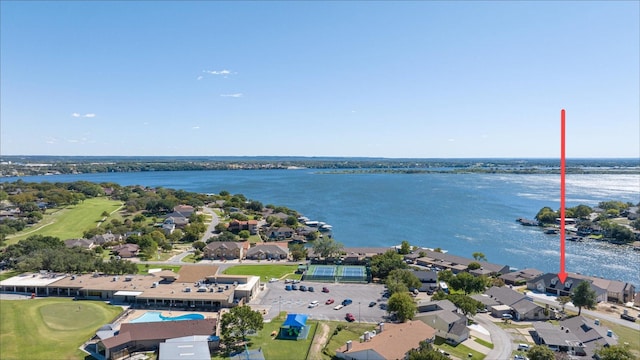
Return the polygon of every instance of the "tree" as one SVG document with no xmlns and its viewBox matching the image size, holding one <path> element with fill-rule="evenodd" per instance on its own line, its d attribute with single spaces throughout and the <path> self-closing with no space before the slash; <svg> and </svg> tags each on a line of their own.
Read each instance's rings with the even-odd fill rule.
<svg viewBox="0 0 640 360">
<path fill-rule="evenodd" d="M 451 279 L 449 285 L 455 290 L 463 290 L 466 295 L 470 293 L 480 292 L 484 290 L 485 286 L 484 281 L 482 278 L 474 276 L 466 272 L 461 272 Z"/>
<path fill-rule="evenodd" d="M 636 358 L 630 350 L 628 345 L 612 345 L 608 347 L 603 347 L 596 350 L 595 352 L 601 360 L 635 360 Z"/>
<path fill-rule="evenodd" d="M 596 302 L 596 295 L 595 291 L 591 288 L 590 283 L 586 281 L 582 281 L 575 289 L 571 297 L 572 303 L 579 308 L 579 315 L 581 315 L 581 310 L 583 306 L 589 309 L 595 308 Z"/>
<path fill-rule="evenodd" d="M 536 214 L 535 219 L 539 222 L 543 224 L 554 224 L 557 217 L 559 217 L 558 213 L 552 210 L 552 209 L 548 207 L 544 207 Z"/>
<path fill-rule="evenodd" d="M 465 316 L 471 315 L 472 316 L 476 314 L 478 310 L 484 308 L 484 305 L 480 302 L 466 295 L 458 294 L 450 294 L 446 295 L 446 299 L 450 300 L 458 308 L 462 311 Z"/>
<path fill-rule="evenodd" d="M 246 335 L 250 332 L 261 330 L 263 327 L 263 317 L 259 311 L 253 311 L 248 305 L 232 307 L 229 312 L 222 315 L 221 324 L 221 333 L 224 344 L 231 348 L 233 348 L 239 341 L 246 341 Z"/>
<path fill-rule="evenodd" d="M 475 260 L 478 261 L 487 261 L 485 254 L 481 252 L 474 252 L 472 255 Z"/>
<path fill-rule="evenodd" d="M 530 348 L 528 352 L 528 358 L 531 360 L 555 360 L 555 356 L 553 351 L 546 346 L 542 345 L 535 345 L 531 347 Z"/>
<path fill-rule="evenodd" d="M 413 349 L 408 352 L 407 356 L 407 360 L 446 360 L 450 359 L 447 356 L 433 348 L 432 344 L 426 341 L 421 341 L 419 349 Z"/>
<path fill-rule="evenodd" d="M 396 314 L 399 321 L 404 322 L 413 318 L 417 310 L 417 307 L 412 297 L 408 293 L 404 292 L 399 292 L 390 296 L 388 303 L 388 311 Z"/>
<path fill-rule="evenodd" d="M 481 265 L 477 262 L 470 262 L 467 268 L 469 270 L 476 270 L 481 268 Z"/>
<path fill-rule="evenodd" d="M 332 238 L 327 237 L 317 240 L 313 243 L 313 249 L 314 253 L 319 255 L 322 258 L 330 258 L 339 255 L 343 248 L 342 244 L 337 242 Z"/>
<path fill-rule="evenodd" d="M 391 249 L 380 255 L 373 255 L 371 262 L 371 268 L 372 276 L 377 278 L 384 279 L 388 276 L 391 271 L 395 269 L 405 269 L 409 266 L 403 261 L 402 255 L 398 254 L 395 250 Z"/>
<path fill-rule="evenodd" d="M 401 246 L 398 252 L 403 255 L 409 254 L 411 251 L 411 247 L 408 241 L 404 240 L 403 240 L 401 244 Z"/>
<path fill-rule="evenodd" d="M 562 312 L 566 311 L 565 310 L 565 305 L 570 302 L 571 302 L 571 296 L 560 296 L 556 298 L 556 300 L 562 307 Z"/>
<path fill-rule="evenodd" d="M 295 228 L 298 225 L 298 221 L 296 217 L 294 216 L 288 216 L 285 222 L 287 226 Z"/>
<path fill-rule="evenodd" d="M 294 261 L 298 261 L 302 259 L 306 259 L 307 255 L 307 250 L 304 246 L 303 244 L 292 244 L 290 247 L 290 252 L 292 257 Z"/>
<path fill-rule="evenodd" d="M 405 269 L 396 269 L 391 271 L 386 279 L 385 283 L 391 295 L 397 292 L 405 292 L 413 288 L 419 288 L 421 284 L 420 280 L 414 275 L 413 271 Z"/>
<path fill-rule="evenodd" d="M 198 250 L 201 251 L 206 247 L 206 243 L 202 241 L 197 241 L 192 244 L 193 248 Z"/>
<path fill-rule="evenodd" d="M 238 236 L 242 239 L 246 240 L 249 239 L 250 235 L 250 232 L 247 230 L 241 230 L 238 234 Z"/>
</svg>

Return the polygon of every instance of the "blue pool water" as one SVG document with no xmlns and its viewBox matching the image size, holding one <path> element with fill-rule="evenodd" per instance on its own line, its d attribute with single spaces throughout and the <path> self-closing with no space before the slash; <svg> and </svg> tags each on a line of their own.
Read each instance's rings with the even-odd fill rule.
<svg viewBox="0 0 640 360">
<path fill-rule="evenodd" d="M 205 316 L 201 314 L 187 314 L 179 316 L 173 317 L 168 317 L 164 316 L 159 312 L 147 312 L 139 317 L 129 322 L 132 323 L 157 322 L 164 321 L 171 321 L 194 320 L 200 320 L 205 318 Z"/>
</svg>

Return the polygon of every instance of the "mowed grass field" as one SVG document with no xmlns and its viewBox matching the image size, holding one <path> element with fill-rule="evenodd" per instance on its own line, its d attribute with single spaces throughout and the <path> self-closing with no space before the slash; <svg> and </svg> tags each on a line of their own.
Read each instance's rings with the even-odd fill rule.
<svg viewBox="0 0 640 360">
<path fill-rule="evenodd" d="M 292 279 L 301 279 L 301 274 L 294 274 L 298 267 L 298 265 L 288 265 L 266 264 L 264 265 L 235 265 L 223 271 L 224 274 L 231 275 L 248 275 L 259 276 L 263 282 L 264 281 L 273 278 L 277 278 L 279 279 L 285 276 Z"/>
<path fill-rule="evenodd" d="M 122 308 L 108 305 L 103 302 L 83 301 L 73 301 L 72 299 L 56 298 L 29 300 L 0 300 L 0 359 L 6 360 L 37 359 L 54 359 L 58 360 L 77 359 L 84 359 L 86 354 L 78 349 L 82 344 L 93 336 L 99 327 L 112 321 L 116 316 L 122 312 Z"/>
<path fill-rule="evenodd" d="M 54 236 L 64 240 L 75 238 L 82 238 L 83 232 L 97 226 L 103 218 L 102 213 L 105 211 L 111 214 L 119 209 L 123 204 L 119 201 L 112 200 L 102 197 L 88 199 L 76 205 L 70 206 L 45 214 L 43 220 L 33 227 L 29 227 L 18 233 L 7 238 L 6 245 L 13 244 L 32 235 Z"/>
</svg>

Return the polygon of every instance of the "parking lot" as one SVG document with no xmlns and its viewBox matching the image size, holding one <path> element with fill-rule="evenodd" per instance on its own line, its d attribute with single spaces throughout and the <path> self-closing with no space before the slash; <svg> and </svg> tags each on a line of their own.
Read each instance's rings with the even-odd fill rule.
<svg viewBox="0 0 640 360">
<path fill-rule="evenodd" d="M 305 281 L 295 285 L 313 286 L 315 290 L 314 292 L 296 290 L 286 291 L 284 282 L 280 281 L 266 284 L 265 292 L 260 298 L 259 305 L 268 311 L 267 318 L 271 318 L 275 316 L 281 311 L 306 314 L 312 319 L 323 320 L 344 320 L 347 313 L 353 314 L 356 321 L 371 323 L 379 323 L 387 313 L 381 308 L 386 305 L 386 299 L 381 298 L 385 289 L 383 285 L 375 284 L 346 284 L 320 283 Z M 333 308 L 347 298 L 351 299 L 353 302 L 339 310 Z M 309 309 L 309 304 L 315 300 L 319 302 L 318 306 Z M 336 301 L 332 304 L 326 306 L 325 302 L 330 298 Z M 321 292 L 323 287 L 327 287 L 330 292 L 326 293 Z M 368 307 L 371 301 L 377 302 L 376 306 Z"/>
</svg>

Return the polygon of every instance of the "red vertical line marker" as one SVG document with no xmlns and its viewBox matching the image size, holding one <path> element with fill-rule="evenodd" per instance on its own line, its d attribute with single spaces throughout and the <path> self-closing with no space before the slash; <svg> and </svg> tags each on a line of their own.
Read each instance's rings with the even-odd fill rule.
<svg viewBox="0 0 640 360">
<path fill-rule="evenodd" d="M 565 271 L 565 242 L 566 238 L 565 229 L 565 213 L 566 215 L 565 206 L 566 186 L 565 182 L 566 170 L 566 156 L 565 147 L 566 143 L 565 140 L 566 136 L 565 127 L 565 110 L 561 109 L 561 139 L 560 143 L 561 147 L 560 156 L 560 269 L 558 276 L 561 282 L 564 283 L 568 274 Z"/>
</svg>

